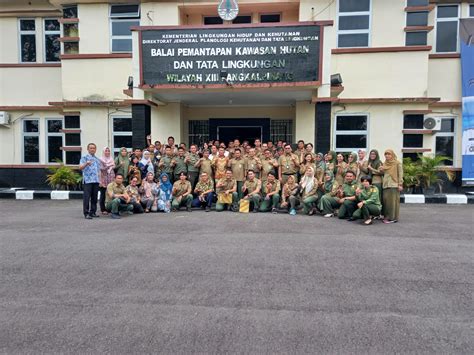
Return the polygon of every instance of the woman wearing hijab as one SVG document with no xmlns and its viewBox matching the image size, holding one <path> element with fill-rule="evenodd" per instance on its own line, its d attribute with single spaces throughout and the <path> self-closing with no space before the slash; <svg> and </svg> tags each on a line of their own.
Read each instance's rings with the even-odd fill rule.
<svg viewBox="0 0 474 355">
<path fill-rule="evenodd" d="M 352 152 L 348 157 L 347 170 L 350 170 L 354 172 L 356 176 L 356 179 L 359 175 L 359 173 L 358 156 L 356 152 Z"/>
<path fill-rule="evenodd" d="M 296 195 L 298 191 L 298 184 L 297 184 L 294 176 L 290 175 L 287 180 L 287 181 L 284 185 L 282 191 L 282 201 L 281 205 L 280 205 L 282 209 L 288 209 L 289 205 L 289 201 L 290 197 Z"/>
<path fill-rule="evenodd" d="M 130 163 L 129 155 L 127 150 L 125 147 L 122 147 L 119 154 L 115 159 L 116 174 L 122 174 L 124 177 L 124 183 L 125 185 L 129 181 L 128 176 L 128 174 Z"/>
<path fill-rule="evenodd" d="M 324 157 L 323 153 L 318 153 L 316 154 L 315 163 L 315 176 L 317 180 L 318 180 L 320 185 L 323 183 L 324 179 L 324 173 L 326 169 L 326 166 L 324 162 Z"/>
<path fill-rule="evenodd" d="M 381 202 L 383 201 L 382 196 L 383 196 L 382 191 L 383 174 L 380 170 L 382 163 L 380 159 L 378 151 L 376 149 L 372 149 L 369 154 L 369 157 L 367 167 L 368 173 L 372 180 L 372 185 L 377 187 L 379 194 L 379 198 Z"/>
<path fill-rule="evenodd" d="M 142 182 L 141 172 L 139 166 L 139 160 L 137 156 L 133 154 L 130 158 L 130 162 L 128 170 L 128 179 L 130 182 L 132 178 L 135 177 L 138 179 L 137 184 L 138 185 L 140 186 Z"/>
<path fill-rule="evenodd" d="M 325 217 L 332 217 L 335 209 L 339 208 L 340 204 L 339 205 L 337 196 L 340 189 L 340 185 L 335 181 L 333 172 L 328 170 L 324 173 L 324 182 L 322 186 L 321 190 L 323 194 L 319 202 L 319 208 L 324 216 Z"/>
<path fill-rule="evenodd" d="M 111 151 L 109 147 L 105 147 L 103 150 L 103 154 L 100 160 L 101 164 L 100 173 L 100 182 L 99 186 L 100 196 L 100 207 L 102 215 L 107 215 L 108 213 L 106 209 L 105 203 L 107 186 L 115 180 L 115 174 L 114 170 L 115 166 L 114 160 L 111 155 Z"/>
<path fill-rule="evenodd" d="M 305 214 L 313 215 L 315 211 L 315 207 L 317 203 L 318 199 L 318 195 L 319 181 L 315 178 L 314 173 L 315 175 L 313 167 L 308 167 L 300 183 L 301 199 L 303 206 L 303 210 Z M 290 201 L 291 204 L 291 198 Z"/>
<path fill-rule="evenodd" d="M 344 161 L 344 157 L 342 154 L 338 154 L 336 159 L 337 159 L 334 172 L 335 174 L 335 180 L 340 184 L 338 185 L 343 185 L 344 181 L 344 178 L 348 167 L 346 162 Z"/>
<path fill-rule="evenodd" d="M 145 209 L 145 213 L 149 213 L 151 211 L 156 212 L 157 210 L 155 201 L 157 192 L 158 185 L 154 181 L 154 173 L 148 172 L 146 176 L 145 180 L 143 180 L 140 189 L 141 199 L 140 197 L 141 203 Z"/>
<path fill-rule="evenodd" d="M 159 185 L 157 199 L 157 206 L 159 211 L 163 211 L 166 213 L 170 213 L 171 209 L 172 193 L 172 185 L 169 180 L 169 176 L 165 173 L 161 173 L 159 180 Z"/>
<path fill-rule="evenodd" d="M 151 154 L 148 150 L 144 150 L 142 155 L 142 159 L 140 160 L 139 167 L 141 172 L 142 178 L 142 179 L 146 179 L 145 178 L 149 172 L 153 173 L 154 176 L 154 168 L 153 163 L 151 159 Z"/>
<path fill-rule="evenodd" d="M 387 224 L 397 222 L 399 218 L 400 200 L 400 193 L 403 189 L 403 168 L 401 162 L 398 160 L 396 155 L 393 150 L 389 149 L 384 152 L 385 162 L 379 169 L 383 174 L 383 202 L 384 218 L 383 222 Z"/>
<path fill-rule="evenodd" d="M 329 151 L 326 155 L 327 162 L 326 165 L 326 170 L 330 170 L 331 172 L 335 173 L 336 161 L 336 156 L 337 156 L 335 151 Z"/>
</svg>

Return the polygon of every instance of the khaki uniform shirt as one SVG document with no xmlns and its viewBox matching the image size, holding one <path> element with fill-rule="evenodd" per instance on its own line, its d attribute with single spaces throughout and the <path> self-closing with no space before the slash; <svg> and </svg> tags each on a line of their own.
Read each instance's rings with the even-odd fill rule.
<svg viewBox="0 0 474 355">
<path fill-rule="evenodd" d="M 209 159 L 205 159 L 203 158 L 200 165 L 200 174 L 205 173 L 203 172 L 207 173 L 210 178 L 214 177 L 213 176 L 212 165 L 212 161 Z"/>
<path fill-rule="evenodd" d="M 106 203 L 111 202 L 114 197 L 111 198 L 109 195 L 111 194 L 118 195 L 125 194 L 126 192 L 126 188 L 123 184 L 119 185 L 118 185 L 115 181 L 108 184 L 106 192 Z"/>
<path fill-rule="evenodd" d="M 252 170 L 257 173 L 261 172 L 260 171 L 260 167 L 261 163 L 260 159 L 255 156 L 256 157 L 250 158 L 252 157 L 248 157 L 245 162 L 245 171 Z"/>
<path fill-rule="evenodd" d="M 255 178 L 254 179 L 253 181 L 247 180 L 244 182 L 243 187 L 246 187 L 247 190 L 245 191 L 249 194 L 252 193 L 258 189 L 261 185 L 261 181 L 259 179 Z"/>
<path fill-rule="evenodd" d="M 188 181 L 187 180 L 183 182 L 180 179 L 173 184 L 173 197 L 179 197 L 186 193 L 186 192 L 191 191 L 191 183 Z"/>
<path fill-rule="evenodd" d="M 267 179 L 268 173 L 272 171 L 275 172 L 277 168 L 275 168 L 273 164 L 276 163 L 276 160 L 272 158 L 268 159 L 267 160 L 266 158 L 261 160 L 262 168 L 261 175 L 262 181 L 266 181 Z"/>
<path fill-rule="evenodd" d="M 292 153 L 289 157 L 287 154 L 285 154 L 279 157 L 278 161 L 282 174 L 287 175 L 292 175 L 297 173 L 298 171 L 298 165 L 294 162 L 299 162 L 299 160 L 298 156 Z"/>
<path fill-rule="evenodd" d="M 233 174 L 233 177 L 235 180 L 240 182 L 245 180 L 245 162 L 242 158 L 238 159 L 234 158 L 229 161 L 229 165 L 232 170 Z"/>
<path fill-rule="evenodd" d="M 164 163 L 163 164 L 161 168 L 161 172 L 166 173 L 169 175 L 173 173 L 173 168 L 171 165 L 174 159 L 172 157 L 166 156 L 162 156 L 160 163 Z"/>
<path fill-rule="evenodd" d="M 390 175 L 386 172 L 384 173 L 383 180 L 383 188 L 398 188 L 399 184 L 403 184 L 403 170 L 402 165 L 400 162 L 397 166 L 397 173 L 398 177 L 397 181 L 394 181 Z"/>
<path fill-rule="evenodd" d="M 228 190 L 232 190 L 235 186 L 236 184 L 236 180 L 233 178 L 229 179 L 223 178 L 218 181 L 218 184 L 223 184 L 223 186 L 219 187 L 217 187 L 217 193 L 219 193 L 224 192 Z"/>
<path fill-rule="evenodd" d="M 264 195 L 275 192 L 279 193 L 281 188 L 281 185 L 279 180 L 276 179 L 272 182 L 274 183 L 271 183 L 268 181 L 263 182 L 262 185 L 262 190 Z M 268 189 L 267 185 L 271 185 Z"/>
</svg>

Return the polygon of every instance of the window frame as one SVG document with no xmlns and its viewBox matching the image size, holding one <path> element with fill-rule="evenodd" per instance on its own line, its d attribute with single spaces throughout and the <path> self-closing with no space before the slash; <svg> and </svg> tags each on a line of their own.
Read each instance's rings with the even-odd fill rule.
<svg viewBox="0 0 474 355">
<path fill-rule="evenodd" d="M 64 129 L 64 118 L 62 117 L 45 117 L 45 163 L 48 164 L 59 164 L 56 162 L 50 162 L 49 157 L 49 142 L 48 138 L 51 137 L 62 137 L 62 147 L 66 146 L 65 145 L 65 136 L 63 132 L 54 132 L 50 133 L 48 130 L 48 122 L 51 121 L 60 121 L 62 122 L 61 129 Z M 61 154 L 62 158 L 61 160 L 65 165 L 65 151 L 61 149 Z"/>
<path fill-rule="evenodd" d="M 131 51 L 113 51 L 113 40 L 128 39 L 132 42 L 132 33 L 128 36 L 120 35 L 113 35 L 113 22 L 124 22 L 136 20 L 138 21 L 138 25 L 140 25 L 141 13 L 141 9 L 140 4 L 122 4 L 109 4 L 109 28 L 110 34 L 109 45 L 109 49 L 110 53 L 133 53 L 133 45 Z M 117 5 L 134 5 L 138 6 L 138 11 L 136 17 L 130 16 L 112 16 L 112 7 Z"/>
<path fill-rule="evenodd" d="M 115 157 L 115 153 L 119 153 L 120 151 L 120 146 L 119 148 L 115 148 L 115 136 L 128 136 L 133 137 L 133 131 L 129 131 L 119 132 L 114 131 L 114 119 L 130 119 L 132 122 L 132 115 L 120 114 L 122 115 L 114 115 L 110 117 L 110 121 L 111 143 L 111 152 Z M 132 149 L 135 147 L 131 146 L 133 147 L 125 147 L 128 149 Z"/>
<path fill-rule="evenodd" d="M 457 130 L 458 121 L 459 121 L 457 116 L 451 116 L 447 115 L 449 116 L 442 116 L 436 117 L 442 120 L 445 119 L 451 119 L 454 121 L 453 128 L 453 132 L 445 132 L 437 131 L 434 136 L 433 144 L 434 144 L 432 151 L 436 156 L 436 148 L 437 138 L 440 137 L 453 137 L 453 154 L 452 161 L 447 163 L 450 163 L 442 165 L 448 167 L 453 167 L 456 165 L 457 155 L 457 146 L 456 142 Z"/>
<path fill-rule="evenodd" d="M 283 21 L 282 22 L 283 17 L 283 13 L 281 12 L 264 12 L 262 13 L 258 13 L 258 23 L 282 23 Z M 261 17 L 268 15 L 279 15 L 280 19 L 280 21 L 278 22 L 261 22 Z"/>
<path fill-rule="evenodd" d="M 435 20 L 434 27 L 435 25 L 434 31 L 435 29 L 434 44 L 433 48 L 434 46 L 435 53 L 458 53 L 460 52 L 459 29 L 459 22 L 461 14 L 461 7 L 459 3 L 454 3 L 450 4 L 446 4 L 436 5 Z M 456 41 L 456 49 L 455 51 L 447 52 L 439 52 L 437 47 L 438 29 L 438 22 L 454 22 L 455 19 L 457 24 Z M 448 6 L 457 6 L 458 12 L 457 17 L 443 18 L 439 19 L 438 16 L 438 11 L 439 7 L 446 7 Z"/>
<path fill-rule="evenodd" d="M 469 5 L 468 10 L 468 18 L 474 18 L 474 4 L 467 4 Z"/>
<path fill-rule="evenodd" d="M 40 144 L 41 127 L 40 125 L 41 121 L 39 117 L 29 117 L 21 120 L 21 158 L 22 164 L 26 164 L 30 165 L 40 164 L 41 162 L 41 149 Z M 25 159 L 25 137 L 37 137 L 38 139 L 38 161 L 36 162 L 26 162 Z M 27 121 L 37 121 L 38 127 L 38 132 L 25 132 L 25 122 Z"/>
<path fill-rule="evenodd" d="M 45 17 L 46 18 L 42 18 L 42 30 L 43 50 L 43 62 L 46 63 L 60 63 L 60 58 L 56 61 L 47 61 L 46 54 L 46 35 L 52 35 L 56 34 L 60 37 L 62 36 L 61 33 L 61 23 L 59 23 L 60 27 L 58 31 L 47 31 L 45 28 L 45 22 L 48 20 L 56 20 L 59 22 L 59 18 L 55 18 Z M 61 55 L 61 42 L 60 44 L 59 51 L 59 55 Z"/>
<path fill-rule="evenodd" d="M 37 33 L 37 29 L 36 18 L 28 17 L 19 17 L 17 22 L 18 34 L 18 57 L 19 63 L 38 63 L 38 54 L 37 47 L 38 49 Z M 34 35 L 35 37 L 35 61 L 23 61 L 22 58 L 22 40 L 21 42 L 22 35 Z M 35 24 L 35 30 L 33 31 L 27 31 L 21 30 L 21 21 L 23 20 L 33 20 Z"/>
<path fill-rule="evenodd" d="M 369 11 L 350 12 L 340 13 L 340 0 L 337 0 L 337 8 L 335 28 L 336 28 L 336 48 L 370 48 L 372 43 L 371 39 L 372 21 L 373 3 L 372 5 L 373 0 L 369 0 Z M 368 30 L 360 30 L 362 29 L 354 30 L 339 30 L 339 20 L 340 16 L 346 17 L 349 16 L 366 16 L 368 14 L 369 18 Z M 367 34 L 368 37 L 367 46 L 360 46 L 356 47 L 352 46 L 348 47 L 340 47 L 339 43 L 339 39 L 340 35 L 344 35 L 345 34 Z"/>
<path fill-rule="evenodd" d="M 360 149 L 365 149 L 367 150 L 370 145 L 370 137 L 369 133 L 370 121 L 370 113 L 363 113 L 359 112 L 349 113 L 338 113 L 334 114 L 333 127 L 333 137 L 331 146 L 336 153 L 343 152 L 343 153 L 357 151 Z M 366 130 L 352 130 L 354 131 L 346 130 L 340 130 L 342 131 L 337 130 L 337 118 L 344 116 L 361 116 L 366 117 Z M 337 137 L 342 135 L 366 135 L 366 148 L 357 147 L 359 148 L 352 147 L 346 148 L 337 148 L 336 143 L 337 145 Z"/>
</svg>

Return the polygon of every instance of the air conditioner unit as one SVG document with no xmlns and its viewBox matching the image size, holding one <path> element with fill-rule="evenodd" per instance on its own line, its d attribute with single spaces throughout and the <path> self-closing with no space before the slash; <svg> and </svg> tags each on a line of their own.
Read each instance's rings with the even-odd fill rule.
<svg viewBox="0 0 474 355">
<path fill-rule="evenodd" d="M 425 117 L 423 125 L 425 129 L 431 130 L 433 131 L 437 131 L 441 130 L 441 118 L 435 117 L 431 117 L 427 116 L 429 117 Z"/>
<path fill-rule="evenodd" d="M 9 125 L 10 123 L 10 115 L 9 113 L 4 111 L 0 111 L 0 125 Z"/>
</svg>

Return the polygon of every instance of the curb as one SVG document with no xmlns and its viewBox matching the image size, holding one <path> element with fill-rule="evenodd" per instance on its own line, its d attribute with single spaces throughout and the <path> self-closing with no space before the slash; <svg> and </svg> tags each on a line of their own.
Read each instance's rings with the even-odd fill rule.
<svg viewBox="0 0 474 355">
<path fill-rule="evenodd" d="M 8 189 L 6 190 L 0 190 L 0 199 L 32 200 L 37 199 L 64 200 L 81 200 L 83 196 L 83 191 L 58 191 L 36 190 Z M 474 204 L 474 194 L 438 194 L 425 196 L 421 194 L 409 194 L 400 196 L 400 202 L 406 204 Z"/>
</svg>

